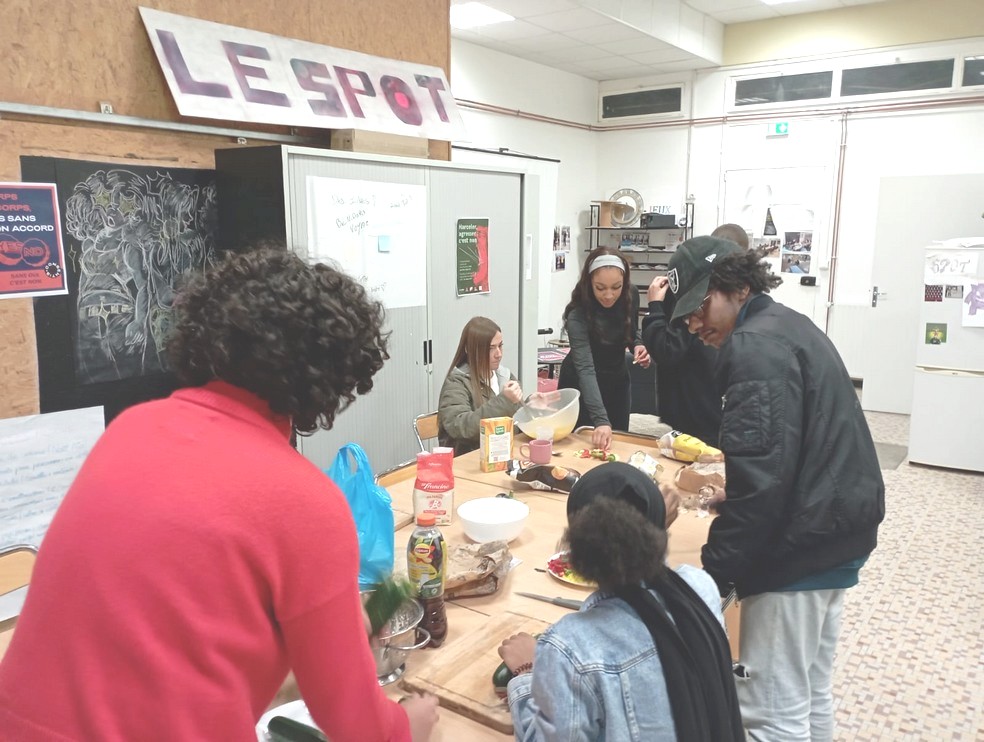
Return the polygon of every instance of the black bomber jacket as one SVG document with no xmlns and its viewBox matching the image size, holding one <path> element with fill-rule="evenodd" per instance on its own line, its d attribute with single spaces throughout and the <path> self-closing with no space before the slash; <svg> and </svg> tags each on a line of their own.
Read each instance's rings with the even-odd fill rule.
<svg viewBox="0 0 984 742">
<path fill-rule="evenodd" d="M 703 567 L 715 578 L 723 595 L 733 583 L 740 597 L 771 591 L 870 554 L 877 542 L 877 528 L 884 516 L 884 485 L 872 438 L 847 370 L 832 343 L 809 318 L 778 303 L 765 294 L 752 297 L 739 317 L 737 326 L 720 351 L 717 372 L 718 387 L 723 390 L 720 446 L 726 456 L 727 500 L 721 504 L 702 554 Z"/>
</svg>

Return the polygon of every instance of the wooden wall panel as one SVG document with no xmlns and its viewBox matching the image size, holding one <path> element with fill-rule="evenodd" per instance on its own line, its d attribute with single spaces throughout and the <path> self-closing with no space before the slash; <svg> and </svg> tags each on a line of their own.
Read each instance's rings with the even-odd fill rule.
<svg viewBox="0 0 984 742">
<path fill-rule="evenodd" d="M 0 63 L 0 102 L 36 105 L 96 112 L 100 101 L 112 102 L 116 114 L 166 121 L 181 121 L 139 16 L 138 6 L 146 7 L 376 55 L 438 66 L 450 75 L 449 0 L 374 0 L 365 3 L 348 0 L 297 0 L 273 5 L 267 0 L 90 0 L 3 0 L 4 36 L 13 42 Z M 20 155 L 32 155 L 179 167 L 213 168 L 215 147 L 230 145 L 229 138 L 43 121 L 20 121 L 0 116 L 0 180 L 20 180 Z M 0 418 L 38 413 L 37 364 L 32 300 L 0 300 Z M 430 158 L 450 160 L 450 146 L 447 142 L 430 141 Z M 237 122 L 195 121 L 216 126 L 286 132 L 285 128 L 252 126 Z"/>
</svg>

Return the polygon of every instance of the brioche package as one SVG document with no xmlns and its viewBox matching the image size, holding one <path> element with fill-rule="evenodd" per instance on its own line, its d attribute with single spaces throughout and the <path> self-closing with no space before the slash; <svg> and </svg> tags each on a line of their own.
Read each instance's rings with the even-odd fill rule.
<svg viewBox="0 0 984 742">
<path fill-rule="evenodd" d="M 454 510 L 454 479 L 452 467 L 453 459 L 453 448 L 437 447 L 431 452 L 422 452 L 417 454 L 417 471 L 413 495 L 414 519 L 425 513 L 434 514 L 436 525 L 447 525 L 451 523 Z"/>
<path fill-rule="evenodd" d="M 504 471 L 509 461 L 512 457 L 513 435 L 513 419 L 509 417 L 484 418 L 480 422 L 480 446 L 479 451 L 481 472 Z"/>
</svg>

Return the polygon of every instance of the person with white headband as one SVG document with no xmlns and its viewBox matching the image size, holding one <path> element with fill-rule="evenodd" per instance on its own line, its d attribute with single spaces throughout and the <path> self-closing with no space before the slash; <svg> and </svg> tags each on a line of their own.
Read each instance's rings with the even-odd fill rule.
<svg viewBox="0 0 984 742">
<path fill-rule="evenodd" d="M 581 403 L 577 426 L 593 425 L 592 446 L 607 450 L 611 444 L 613 429 L 627 430 L 631 408 L 631 384 L 625 354 L 627 350 L 633 353 L 633 362 L 647 369 L 651 358 L 642 343 L 638 325 L 639 296 L 631 282 L 629 263 L 616 251 L 602 246 L 589 253 L 563 316 L 571 349 L 560 370 L 558 388 L 575 388 L 581 391 Z"/>
</svg>

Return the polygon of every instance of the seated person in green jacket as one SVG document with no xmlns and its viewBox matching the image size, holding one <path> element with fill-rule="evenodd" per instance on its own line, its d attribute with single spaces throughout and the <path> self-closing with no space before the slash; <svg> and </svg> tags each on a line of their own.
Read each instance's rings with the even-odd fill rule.
<svg viewBox="0 0 984 742">
<path fill-rule="evenodd" d="M 463 328 L 459 343 L 440 394 L 438 415 L 440 444 L 455 448 L 455 456 L 479 448 L 480 419 L 496 417 L 511 417 L 519 408 L 523 395 L 519 382 L 501 362 L 503 354 L 503 341 L 501 329 L 490 318 L 474 317 Z"/>
</svg>

